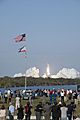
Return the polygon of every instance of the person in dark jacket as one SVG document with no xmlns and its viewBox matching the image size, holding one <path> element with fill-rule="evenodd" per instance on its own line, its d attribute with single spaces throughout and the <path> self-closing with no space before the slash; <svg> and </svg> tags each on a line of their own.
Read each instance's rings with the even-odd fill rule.
<svg viewBox="0 0 80 120">
<path fill-rule="evenodd" d="M 39 102 L 35 109 L 36 113 L 36 120 L 41 120 L 42 112 L 43 111 L 42 102 Z"/>
<path fill-rule="evenodd" d="M 50 120 L 51 112 L 52 106 L 53 105 L 48 102 L 45 102 L 47 103 L 43 106 L 44 114 L 44 120 Z"/>
<path fill-rule="evenodd" d="M 30 102 L 26 102 L 28 103 L 25 105 L 25 120 L 30 120 L 31 112 L 31 110 L 32 106 L 30 106 Z"/>
<path fill-rule="evenodd" d="M 68 110 L 67 113 L 68 120 L 72 120 L 73 114 L 75 110 L 76 106 L 73 101 L 72 103 L 71 101 L 71 103 L 67 105 Z"/>
<path fill-rule="evenodd" d="M 61 112 L 60 107 L 57 103 L 56 101 L 52 107 L 52 120 L 59 120 L 61 116 Z"/>
<path fill-rule="evenodd" d="M 18 120 L 22 120 L 24 118 L 24 114 L 23 110 L 24 110 L 21 104 L 20 106 L 17 110 L 17 118 Z"/>
</svg>

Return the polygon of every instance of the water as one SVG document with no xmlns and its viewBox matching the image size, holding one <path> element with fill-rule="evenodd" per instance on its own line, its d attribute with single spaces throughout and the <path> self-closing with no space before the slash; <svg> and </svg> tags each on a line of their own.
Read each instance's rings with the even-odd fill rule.
<svg viewBox="0 0 80 120">
<path fill-rule="evenodd" d="M 39 89 L 52 89 L 50 90 L 54 89 L 58 90 L 59 89 L 65 89 L 65 90 L 69 89 L 76 90 L 77 86 L 78 85 L 55 85 L 53 86 L 30 86 L 26 87 L 27 88 L 25 89 L 30 89 L 34 90 Z M 25 87 L 10 87 L 6 88 L 0 88 L 1 92 L 3 92 L 7 89 L 8 90 L 9 89 L 14 91 L 20 89 L 24 90 L 25 88 Z"/>
</svg>

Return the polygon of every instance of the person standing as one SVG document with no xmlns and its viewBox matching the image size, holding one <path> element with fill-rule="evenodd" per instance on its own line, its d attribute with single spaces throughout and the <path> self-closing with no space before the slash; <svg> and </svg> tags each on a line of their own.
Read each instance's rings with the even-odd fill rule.
<svg viewBox="0 0 80 120">
<path fill-rule="evenodd" d="M 53 105 L 55 103 L 57 103 L 57 93 L 55 89 L 54 92 L 52 94 L 52 101 Z"/>
<path fill-rule="evenodd" d="M 74 109 L 72 104 L 71 103 L 67 105 L 68 110 L 67 113 L 68 120 L 71 120 L 72 118 L 73 113 Z"/>
<path fill-rule="evenodd" d="M 51 110 L 52 114 L 52 120 L 59 120 L 59 119 L 61 116 L 61 111 L 59 106 L 56 101 L 55 103 L 52 107 L 52 112 Z"/>
<path fill-rule="evenodd" d="M 6 120 L 6 110 L 4 105 L 2 105 L 0 111 L 0 120 Z"/>
<path fill-rule="evenodd" d="M 52 104 L 52 95 L 53 91 L 50 91 L 49 94 L 50 103 Z"/>
<path fill-rule="evenodd" d="M 67 114 L 67 116 L 69 120 L 74 119 L 74 112 L 76 107 L 76 103 L 75 105 L 74 101 L 71 101 L 71 103 L 67 105 L 68 109 Z"/>
<path fill-rule="evenodd" d="M 64 103 L 64 90 L 62 88 L 61 95 L 61 102 Z"/>
<path fill-rule="evenodd" d="M 18 94 L 15 99 L 16 99 L 16 111 L 20 106 L 20 98 Z"/>
<path fill-rule="evenodd" d="M 5 103 L 7 103 L 8 98 L 7 91 L 6 93 L 5 91 L 4 96 Z"/>
<path fill-rule="evenodd" d="M 44 116 L 45 120 L 50 120 L 51 113 L 52 105 L 48 102 L 47 101 L 43 108 L 44 112 Z"/>
<path fill-rule="evenodd" d="M 22 120 L 24 118 L 24 114 L 23 110 L 24 110 L 21 104 L 20 106 L 17 110 L 17 118 L 18 120 Z"/>
<path fill-rule="evenodd" d="M 39 102 L 37 106 L 36 107 L 35 112 L 36 110 L 36 120 L 41 120 L 42 112 L 43 111 L 42 102 Z"/>
<path fill-rule="evenodd" d="M 11 103 L 10 102 L 9 111 L 9 120 L 14 120 L 14 116 L 15 108 L 13 104 Z"/>
<path fill-rule="evenodd" d="M 67 108 L 65 103 L 63 103 L 61 109 L 60 107 L 61 111 L 61 120 L 67 120 L 67 112 L 68 108 Z"/>
<path fill-rule="evenodd" d="M 0 89 L 0 103 L 2 99 L 2 93 Z"/>
<path fill-rule="evenodd" d="M 25 105 L 25 120 L 30 120 L 31 112 L 31 110 L 32 106 L 30 106 L 30 102 L 26 102 L 28 103 Z"/>
<path fill-rule="evenodd" d="M 78 104 L 78 100 L 77 99 L 78 95 L 76 91 L 74 91 L 74 95 L 73 99 L 74 99 L 76 106 Z"/>
</svg>

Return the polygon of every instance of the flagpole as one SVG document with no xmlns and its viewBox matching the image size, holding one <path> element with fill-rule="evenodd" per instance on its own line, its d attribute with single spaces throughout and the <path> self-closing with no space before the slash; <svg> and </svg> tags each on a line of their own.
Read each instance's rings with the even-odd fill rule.
<svg viewBox="0 0 80 120">
<path fill-rule="evenodd" d="M 26 86 L 27 82 L 27 77 L 26 72 L 26 68 L 25 69 L 25 90 L 26 92 L 26 87 L 27 85 Z M 25 54 L 25 67 L 27 66 L 26 63 L 27 63 L 26 59 L 27 55 L 26 57 L 26 51 L 27 53 L 26 46 L 24 50 Z"/>
<path fill-rule="evenodd" d="M 27 84 L 26 86 L 27 82 L 27 78 L 26 71 L 26 67 L 25 70 L 25 92 L 26 90 Z M 26 51 L 25 54 L 25 67 L 27 62 L 26 61 Z"/>
<path fill-rule="evenodd" d="M 26 72 L 25 75 L 25 92 L 26 90 L 26 82 L 27 78 L 26 77 Z"/>
</svg>

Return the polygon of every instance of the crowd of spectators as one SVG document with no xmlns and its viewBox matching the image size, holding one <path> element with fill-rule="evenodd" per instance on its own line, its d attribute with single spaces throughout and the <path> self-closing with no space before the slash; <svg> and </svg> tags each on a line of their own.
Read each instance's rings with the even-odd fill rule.
<svg viewBox="0 0 80 120">
<path fill-rule="evenodd" d="M 47 89 L 41 90 L 38 89 L 34 91 L 32 90 L 30 94 L 29 93 L 29 97 L 27 101 L 26 99 L 26 105 L 23 105 L 22 102 L 22 97 L 23 99 L 22 95 L 28 90 L 24 91 L 26 90 L 23 91 L 19 90 L 14 92 L 14 93 L 10 90 L 9 90 L 5 92 L 3 93 L 5 94 L 0 93 L 0 102 L 2 102 L 2 105 L 0 111 L 0 119 L 3 120 L 9 119 L 10 120 L 14 120 L 14 117 L 16 111 L 16 113 L 17 119 L 19 120 L 23 120 L 24 117 L 25 119 L 26 120 L 30 120 L 30 118 L 32 114 L 32 109 L 34 109 L 35 117 L 36 115 L 36 120 L 41 120 L 44 115 L 44 117 L 45 120 L 51 120 L 49 119 L 56 120 L 71 120 L 75 119 L 74 113 L 77 105 L 80 104 L 80 93 L 76 92 L 78 91 L 72 90 L 63 90 L 65 89 L 57 90 L 54 89 L 52 90 Z M 42 102 L 41 100 L 40 102 L 36 104 L 35 108 L 33 108 L 33 102 L 35 98 L 36 100 L 36 97 L 40 97 L 42 98 Z M 4 103 L 9 103 L 8 110 L 6 110 Z M 15 101 L 12 100 L 13 96 L 15 99 Z M 48 101 L 46 101 L 46 98 L 48 98 Z M 8 118 L 6 117 L 8 114 Z M 76 117 L 78 117 L 77 115 Z"/>
</svg>

